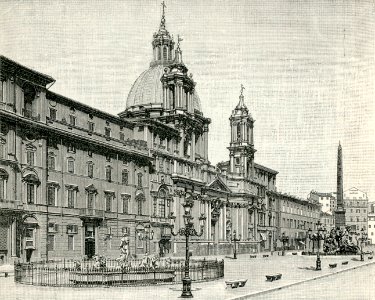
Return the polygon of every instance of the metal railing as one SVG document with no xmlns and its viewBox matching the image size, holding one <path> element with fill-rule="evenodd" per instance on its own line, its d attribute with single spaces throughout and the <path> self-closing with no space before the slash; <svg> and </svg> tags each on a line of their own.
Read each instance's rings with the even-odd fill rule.
<svg viewBox="0 0 375 300">
<path fill-rule="evenodd" d="M 70 260 L 29 263 L 15 263 L 14 267 L 15 273 L 14 277 L 16 283 L 44 286 L 69 287 L 88 287 L 105 285 L 106 286 L 139 286 L 159 284 L 173 284 L 180 283 L 184 277 L 184 260 L 180 259 L 168 259 L 160 260 L 158 265 L 153 268 L 141 266 L 142 260 L 133 260 L 128 263 L 126 267 L 120 266 L 116 260 L 112 259 L 107 259 L 105 267 L 95 267 L 95 261 L 79 261 L 79 266 L 76 261 Z M 190 276 L 192 280 L 196 282 L 203 281 L 208 281 L 224 277 L 224 260 L 204 260 L 192 260 L 190 263 Z"/>
</svg>

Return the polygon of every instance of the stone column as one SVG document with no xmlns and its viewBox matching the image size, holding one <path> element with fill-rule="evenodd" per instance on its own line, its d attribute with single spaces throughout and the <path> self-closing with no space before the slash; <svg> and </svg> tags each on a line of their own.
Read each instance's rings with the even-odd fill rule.
<svg viewBox="0 0 375 300">
<path fill-rule="evenodd" d="M 225 242 L 226 238 L 226 221 L 227 223 L 226 216 L 226 205 L 223 206 L 223 212 L 222 210 L 223 216 L 223 239 Z"/>
<path fill-rule="evenodd" d="M 207 161 L 208 159 L 208 127 L 206 124 L 205 126 L 207 126 L 207 127 L 204 128 L 204 160 Z"/>
<path fill-rule="evenodd" d="M 190 156 L 192 161 L 194 162 L 195 160 L 195 132 L 193 131 L 191 135 L 191 154 Z"/>
<path fill-rule="evenodd" d="M 174 89 L 174 107 L 175 109 L 178 108 L 178 103 L 179 99 L 178 92 L 178 87 L 177 82 L 175 82 Z"/>
<path fill-rule="evenodd" d="M 166 83 L 164 83 L 163 86 L 163 108 L 164 110 L 168 109 L 168 95 L 167 91 L 168 87 Z"/>
</svg>

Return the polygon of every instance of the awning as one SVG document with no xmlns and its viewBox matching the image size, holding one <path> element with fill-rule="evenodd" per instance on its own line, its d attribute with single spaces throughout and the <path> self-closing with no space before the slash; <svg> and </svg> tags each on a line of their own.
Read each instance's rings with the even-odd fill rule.
<svg viewBox="0 0 375 300">
<path fill-rule="evenodd" d="M 39 185 L 40 183 L 40 181 L 38 177 L 36 176 L 38 175 L 32 174 L 31 173 L 23 177 L 23 181 L 30 183 Z"/>
<path fill-rule="evenodd" d="M 260 233 L 260 236 L 262 241 L 266 241 L 267 239 L 267 238 L 266 234 L 262 233 Z"/>
</svg>

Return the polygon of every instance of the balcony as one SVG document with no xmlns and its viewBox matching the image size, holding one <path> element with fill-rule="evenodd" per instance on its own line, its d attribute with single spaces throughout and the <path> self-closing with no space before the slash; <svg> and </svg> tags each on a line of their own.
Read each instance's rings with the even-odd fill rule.
<svg viewBox="0 0 375 300">
<path fill-rule="evenodd" d="M 25 117 L 34 121 L 40 121 L 40 114 L 37 114 L 31 110 L 26 109 L 22 109 L 22 115 Z"/>
<path fill-rule="evenodd" d="M 157 216 L 154 215 L 153 217 L 152 215 L 150 220 L 151 224 L 155 224 L 170 225 L 170 218 L 165 217 L 161 217 Z"/>
<path fill-rule="evenodd" d="M 21 201 L 15 200 L 1 199 L 0 197 L 0 209 L 18 210 L 19 210 L 21 205 L 22 205 Z"/>
<path fill-rule="evenodd" d="M 97 219 L 101 219 L 104 218 L 104 211 L 102 210 L 87 208 L 82 208 L 79 210 L 79 214 L 81 218 Z"/>
</svg>

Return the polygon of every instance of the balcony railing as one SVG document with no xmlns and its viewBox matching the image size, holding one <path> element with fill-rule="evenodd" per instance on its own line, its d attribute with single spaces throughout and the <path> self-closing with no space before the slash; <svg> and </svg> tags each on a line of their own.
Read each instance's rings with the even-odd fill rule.
<svg viewBox="0 0 375 300">
<path fill-rule="evenodd" d="M 87 208 L 81 208 L 79 212 L 80 216 L 98 218 L 103 218 L 104 216 L 104 211 L 102 210 Z"/>
<path fill-rule="evenodd" d="M 37 114 L 31 110 L 26 109 L 22 109 L 22 115 L 25 117 L 30 119 L 34 121 L 40 121 L 40 114 Z"/>
</svg>

